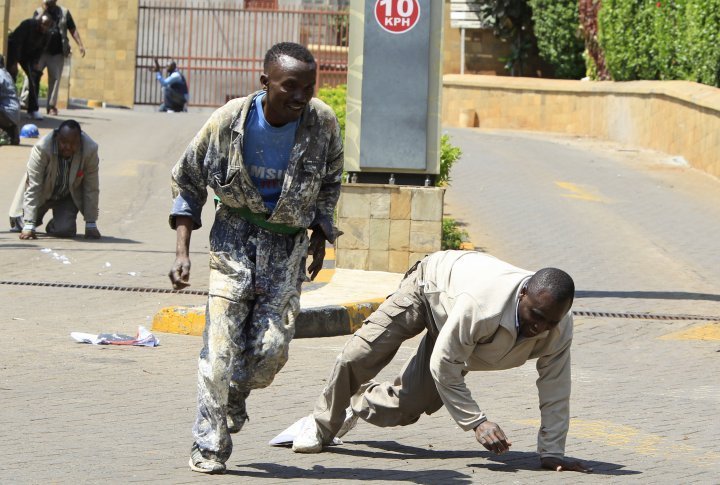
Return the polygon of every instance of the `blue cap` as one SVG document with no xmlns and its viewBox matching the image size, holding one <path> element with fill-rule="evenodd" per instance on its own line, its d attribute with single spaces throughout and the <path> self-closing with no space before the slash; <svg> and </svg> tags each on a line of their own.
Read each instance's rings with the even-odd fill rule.
<svg viewBox="0 0 720 485">
<path fill-rule="evenodd" d="M 20 133 L 20 137 L 27 138 L 39 138 L 39 131 L 36 125 L 32 124 L 26 124 L 21 128 Z"/>
</svg>

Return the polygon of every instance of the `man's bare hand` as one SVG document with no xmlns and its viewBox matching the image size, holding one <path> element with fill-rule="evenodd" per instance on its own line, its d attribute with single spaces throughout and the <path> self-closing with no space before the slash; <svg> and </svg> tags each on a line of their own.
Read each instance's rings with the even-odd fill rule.
<svg viewBox="0 0 720 485">
<path fill-rule="evenodd" d="M 169 274 L 169 277 L 173 287 L 176 290 L 181 290 L 191 285 L 189 282 L 191 263 L 189 257 L 177 257 Z"/>
<path fill-rule="evenodd" d="M 307 267 L 312 281 L 318 275 L 322 268 L 325 255 L 325 248 L 326 238 L 323 232 L 320 228 L 317 228 L 312 231 L 308 252 L 313 258 L 312 263 Z"/>
<path fill-rule="evenodd" d="M 37 239 L 36 231 L 32 230 L 22 230 L 19 236 L 20 239 L 24 240 Z"/>
<path fill-rule="evenodd" d="M 475 436 L 478 442 L 484 446 L 487 450 L 499 455 L 504 453 L 509 450 L 512 444 L 500 427 L 495 423 L 486 420 L 475 428 Z"/>
<path fill-rule="evenodd" d="M 587 468 L 580 462 L 551 457 L 545 457 L 540 459 L 542 468 L 555 471 L 573 471 L 589 473 L 593 471 L 591 468 Z"/>
</svg>

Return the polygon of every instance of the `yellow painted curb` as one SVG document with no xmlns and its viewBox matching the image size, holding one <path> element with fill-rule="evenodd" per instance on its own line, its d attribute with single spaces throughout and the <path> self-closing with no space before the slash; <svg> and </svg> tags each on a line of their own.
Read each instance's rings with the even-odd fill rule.
<svg viewBox="0 0 720 485">
<path fill-rule="evenodd" d="M 358 303 L 352 303 L 341 305 L 347 309 L 350 328 L 350 333 L 353 333 L 359 329 L 363 324 L 364 320 L 368 318 L 372 312 L 374 312 L 385 299 L 386 298 L 377 298 Z"/>
<path fill-rule="evenodd" d="M 154 316 L 152 324 L 152 331 L 197 336 L 202 335 L 205 325 L 205 306 L 195 307 L 172 306 L 163 308 Z"/>
<path fill-rule="evenodd" d="M 95 108 L 99 108 L 102 107 L 102 101 L 98 100 L 87 100 L 87 107 Z"/>
<path fill-rule="evenodd" d="M 153 318 L 151 331 L 196 336 L 202 336 L 205 325 L 205 306 L 188 307 L 184 306 L 172 306 L 161 309 Z M 363 322 L 386 298 L 376 298 L 360 302 L 347 303 L 339 305 L 333 305 L 329 307 L 345 308 L 348 317 L 345 323 L 340 322 L 345 318 L 339 318 L 336 323 L 341 326 L 349 324 L 349 333 L 353 333 L 362 326 Z"/>
<path fill-rule="evenodd" d="M 463 242 L 462 244 L 461 242 L 459 249 L 462 250 L 473 250 L 475 249 L 474 245 L 470 242 Z"/>
<path fill-rule="evenodd" d="M 720 324 L 716 323 L 712 323 L 706 325 L 695 327 L 678 332 L 662 336 L 660 339 L 665 340 L 693 340 L 716 341 L 720 341 Z"/>
</svg>

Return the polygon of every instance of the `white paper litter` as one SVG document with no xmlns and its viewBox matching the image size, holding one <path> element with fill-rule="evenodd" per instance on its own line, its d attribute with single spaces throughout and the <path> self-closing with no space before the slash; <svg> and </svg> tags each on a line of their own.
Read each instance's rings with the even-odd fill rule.
<svg viewBox="0 0 720 485">
<path fill-rule="evenodd" d="M 158 346 L 160 343 L 159 339 L 150 332 L 144 326 L 138 326 L 138 330 L 135 337 L 115 333 L 111 334 L 107 333 L 97 335 L 80 332 L 73 332 L 69 335 L 79 343 L 86 343 L 96 345 L 128 345 L 154 347 Z"/>
<path fill-rule="evenodd" d="M 306 420 L 313 419 L 309 416 L 305 416 L 294 423 L 275 437 L 269 441 L 268 445 L 275 446 L 291 446 L 295 438 L 300 432 Z M 337 438 L 333 438 L 332 445 L 341 445 L 342 441 Z"/>
</svg>

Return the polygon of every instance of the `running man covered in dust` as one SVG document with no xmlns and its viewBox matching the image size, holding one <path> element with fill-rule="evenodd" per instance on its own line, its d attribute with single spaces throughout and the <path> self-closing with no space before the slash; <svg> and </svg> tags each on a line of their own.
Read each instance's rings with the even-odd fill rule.
<svg viewBox="0 0 720 485">
<path fill-rule="evenodd" d="M 245 402 L 251 390 L 268 386 L 287 361 L 289 343 L 294 334 L 293 320 L 298 313 L 301 284 L 307 278 L 305 266 L 308 251 L 314 260 L 307 270 L 313 280 L 323 266 L 326 240 L 333 244 L 339 232 L 333 224 L 333 214 L 339 195 L 343 162 L 343 149 L 338 120 L 330 107 L 314 97 L 317 64 L 309 51 L 298 43 L 279 43 L 266 52 L 261 91 L 228 103 L 211 116 L 172 170 L 173 206 L 169 223 L 177 232 L 176 260 L 169 275 L 174 288 L 181 289 L 189 284 L 190 261 L 189 250 L 191 231 L 201 226 L 201 210 L 207 198 L 207 186 L 215 191 L 216 211 L 210 238 L 210 278 L 204 344 L 199 357 L 197 414 L 190 463 L 191 470 L 203 473 L 223 473 L 233 448 L 230 433 L 238 433 L 248 418 Z M 313 230 L 308 240 L 307 229 Z"/>
</svg>

